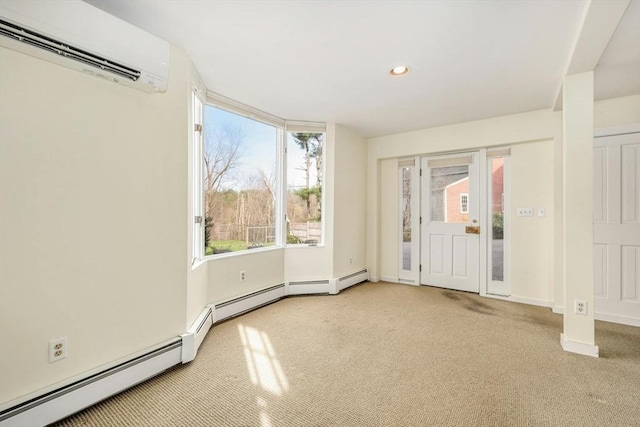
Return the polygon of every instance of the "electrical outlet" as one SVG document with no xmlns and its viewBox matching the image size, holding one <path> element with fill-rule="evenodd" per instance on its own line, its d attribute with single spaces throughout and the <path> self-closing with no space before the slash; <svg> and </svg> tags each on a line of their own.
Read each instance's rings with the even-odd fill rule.
<svg viewBox="0 0 640 427">
<path fill-rule="evenodd" d="M 241 271 L 240 272 L 240 282 L 244 282 L 246 279 L 246 272 L 247 271 L 243 270 Z"/>
<path fill-rule="evenodd" d="M 538 208 L 537 213 L 538 216 L 540 217 L 544 217 L 546 213 L 544 208 Z"/>
<path fill-rule="evenodd" d="M 517 208 L 517 216 L 520 217 L 532 217 L 533 215 L 533 208 Z"/>
<path fill-rule="evenodd" d="M 585 300 L 575 300 L 574 305 L 574 313 L 577 314 L 583 315 L 587 315 L 587 301 Z"/>
<path fill-rule="evenodd" d="M 353 258 L 349 258 L 349 264 L 353 264 Z"/>
<path fill-rule="evenodd" d="M 67 341 L 67 337 L 64 337 L 49 341 L 49 364 L 63 359 L 67 357 L 68 347 Z"/>
</svg>

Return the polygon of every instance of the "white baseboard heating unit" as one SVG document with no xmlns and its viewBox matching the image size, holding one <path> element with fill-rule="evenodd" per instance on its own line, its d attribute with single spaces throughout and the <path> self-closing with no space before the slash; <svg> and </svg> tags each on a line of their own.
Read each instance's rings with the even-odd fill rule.
<svg viewBox="0 0 640 427">
<path fill-rule="evenodd" d="M 285 297 L 285 284 L 281 283 L 261 290 L 244 295 L 221 303 L 215 304 L 215 321 L 218 322 L 245 313 L 249 311 L 271 303 Z"/>
<path fill-rule="evenodd" d="M 363 270 L 334 279 L 283 283 L 272 286 L 213 305 L 206 306 L 187 332 L 179 337 L 143 354 L 110 367 L 67 385 L 58 388 L 0 410 L 0 427 L 44 426 L 64 418 L 155 376 L 176 365 L 192 361 L 210 328 L 216 323 L 239 315 L 277 301 L 290 295 L 335 294 L 349 287 L 368 280 L 368 269 Z"/>
<path fill-rule="evenodd" d="M 330 285 L 330 280 L 312 280 L 310 281 L 296 281 L 288 282 L 287 287 L 287 295 L 299 295 L 322 294 L 329 294 L 331 290 Z"/>
<path fill-rule="evenodd" d="M 337 293 L 349 287 L 363 282 L 368 280 L 368 272 L 367 268 L 362 270 L 354 273 L 338 278 L 335 284 L 335 292 L 332 293 Z"/>
<path fill-rule="evenodd" d="M 176 339 L 159 348 L 77 381 L 21 403 L 12 406 L 0 412 L 0 427 L 44 426 L 66 417 L 159 374 L 171 367 L 181 363 L 181 339 Z"/>
<path fill-rule="evenodd" d="M 195 357 L 199 348 L 207 333 L 215 321 L 215 317 L 214 312 L 215 308 L 211 306 L 207 306 L 198 317 L 193 324 L 185 334 L 181 335 L 182 339 L 182 364 L 187 363 L 193 360 Z"/>
</svg>

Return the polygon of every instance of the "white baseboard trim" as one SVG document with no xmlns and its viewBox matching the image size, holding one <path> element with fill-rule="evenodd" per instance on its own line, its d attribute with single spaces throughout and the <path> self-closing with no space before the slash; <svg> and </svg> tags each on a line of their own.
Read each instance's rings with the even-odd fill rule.
<svg viewBox="0 0 640 427">
<path fill-rule="evenodd" d="M 276 301 L 282 298 L 286 295 L 285 290 L 285 283 L 282 283 L 259 290 L 219 303 L 215 303 L 215 323 L 244 313 L 265 305 Z"/>
<path fill-rule="evenodd" d="M 101 371 L 97 371 L 60 388 L 42 391 L 22 402 L 11 404 L 0 412 L 0 427 L 44 426 L 64 418 L 159 374 L 177 364 L 190 362 L 196 357 L 198 349 L 210 328 L 217 322 L 239 315 L 283 298 L 288 295 L 322 294 L 337 293 L 351 286 L 368 280 L 368 270 L 364 269 L 345 276 L 329 280 L 283 283 L 272 286 L 213 305 L 207 305 L 186 333 L 160 347 Z"/>
<path fill-rule="evenodd" d="M 514 296 L 512 295 L 507 297 L 508 300 L 513 302 L 520 303 L 549 308 L 553 307 L 553 302 L 551 301 L 533 298 Z"/>
<path fill-rule="evenodd" d="M 209 330 L 215 321 L 215 306 L 205 306 L 205 309 L 204 309 L 186 333 L 181 335 L 182 341 L 182 363 L 188 363 L 194 359 L 201 344 Z"/>
<path fill-rule="evenodd" d="M 593 357 L 599 357 L 599 347 L 595 345 L 573 341 L 566 338 L 565 334 L 561 332 L 561 340 L 560 338 L 561 345 L 564 351 L 580 354 Z"/>
<path fill-rule="evenodd" d="M 607 314 L 603 313 L 595 313 L 594 316 L 595 320 L 603 321 L 631 326 L 640 327 L 640 319 L 636 319 L 623 316 Z M 557 314 L 564 314 L 564 306 L 554 306 L 552 311 Z"/>
<path fill-rule="evenodd" d="M 398 277 L 382 276 L 380 278 L 381 281 L 393 283 L 399 283 L 399 279 Z"/>
<path fill-rule="evenodd" d="M 623 316 L 615 315 L 600 313 L 595 313 L 594 316 L 596 320 L 603 321 L 620 324 L 631 326 L 640 327 L 640 319 L 637 319 Z"/>
<path fill-rule="evenodd" d="M 176 339 L 162 347 L 105 370 L 89 376 L 68 385 L 41 395 L 6 409 L 0 412 L 0 427 L 44 426 L 64 418 L 129 388 L 154 376 L 181 362 L 182 351 L 180 339 Z"/>
</svg>

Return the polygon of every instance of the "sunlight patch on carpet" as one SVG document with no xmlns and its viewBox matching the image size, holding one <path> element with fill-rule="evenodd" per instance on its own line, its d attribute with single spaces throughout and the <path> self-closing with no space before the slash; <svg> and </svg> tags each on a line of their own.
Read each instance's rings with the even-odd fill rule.
<svg viewBox="0 0 640 427">
<path fill-rule="evenodd" d="M 279 396 L 289 389 L 289 384 L 273 347 L 266 333 L 252 327 L 248 327 L 241 324 L 238 327 L 241 340 L 244 350 L 248 373 L 253 384 L 258 385 L 264 390 L 274 395 Z"/>
</svg>

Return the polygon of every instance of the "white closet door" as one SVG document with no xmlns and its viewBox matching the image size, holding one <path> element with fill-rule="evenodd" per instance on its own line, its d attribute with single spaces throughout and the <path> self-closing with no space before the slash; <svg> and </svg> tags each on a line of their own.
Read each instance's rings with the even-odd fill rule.
<svg viewBox="0 0 640 427">
<path fill-rule="evenodd" d="M 599 319 L 640 326 L 640 133 L 627 134 L 597 138 L 594 147 L 594 262 L 595 316 Z"/>
</svg>

